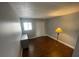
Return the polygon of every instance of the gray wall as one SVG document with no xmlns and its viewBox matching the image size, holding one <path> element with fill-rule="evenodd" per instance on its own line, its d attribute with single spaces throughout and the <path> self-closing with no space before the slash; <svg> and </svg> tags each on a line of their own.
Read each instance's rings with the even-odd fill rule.
<svg viewBox="0 0 79 59">
<path fill-rule="evenodd" d="M 21 27 L 23 36 L 25 34 L 27 34 L 29 39 L 35 36 L 35 30 L 36 32 L 35 26 L 36 26 L 35 22 L 36 21 L 30 18 L 20 18 L 21 22 Z M 28 31 L 24 31 L 23 24 L 23 22 L 31 22 L 32 24 L 32 30 Z"/>
<path fill-rule="evenodd" d="M 57 27 L 61 27 L 63 30 L 64 31 L 60 34 L 59 39 L 61 41 L 73 47 L 74 48 L 75 48 L 76 42 L 78 38 L 79 26 L 78 27 L 79 23 L 79 13 L 74 13 L 76 14 L 71 14 L 57 17 L 49 19 L 46 21 L 46 30 L 47 34 L 51 36 L 56 38 L 56 35 L 55 30 Z"/>
<path fill-rule="evenodd" d="M 0 57 L 14 57 L 19 56 L 20 52 L 20 42 L 21 34 L 21 30 L 20 26 L 19 19 L 16 14 L 8 3 L 0 3 Z"/>
<path fill-rule="evenodd" d="M 22 34 L 24 34 L 22 35 L 27 34 L 29 39 L 32 38 L 42 36 L 46 35 L 45 34 L 45 19 L 33 18 L 20 18 L 21 22 Z M 23 22 L 32 22 L 32 27 L 33 29 L 29 31 L 24 31 L 23 24 Z"/>
<path fill-rule="evenodd" d="M 78 34 L 78 38 L 75 49 L 72 56 L 75 57 L 79 57 L 79 32 Z"/>
<path fill-rule="evenodd" d="M 37 20 L 36 23 L 36 37 L 45 36 L 46 36 L 45 24 L 45 20 L 43 19 L 39 20 Z"/>
</svg>

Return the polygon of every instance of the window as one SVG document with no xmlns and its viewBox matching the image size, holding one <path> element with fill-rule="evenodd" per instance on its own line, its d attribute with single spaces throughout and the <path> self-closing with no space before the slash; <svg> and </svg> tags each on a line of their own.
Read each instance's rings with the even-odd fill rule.
<svg viewBox="0 0 79 59">
<path fill-rule="evenodd" d="M 31 30 L 32 30 L 32 23 L 30 22 L 25 22 L 23 23 L 24 29 L 24 31 Z"/>
</svg>

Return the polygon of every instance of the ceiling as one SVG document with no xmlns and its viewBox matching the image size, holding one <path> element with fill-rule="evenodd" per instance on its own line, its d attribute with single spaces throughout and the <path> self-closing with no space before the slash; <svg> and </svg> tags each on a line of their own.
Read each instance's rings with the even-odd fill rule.
<svg viewBox="0 0 79 59">
<path fill-rule="evenodd" d="M 70 3 L 66 2 L 9 2 L 9 3 L 18 15 L 20 17 L 33 18 L 46 18 L 50 17 L 61 16 L 70 14 L 74 13 L 79 12 L 79 3 L 77 2 Z"/>
</svg>

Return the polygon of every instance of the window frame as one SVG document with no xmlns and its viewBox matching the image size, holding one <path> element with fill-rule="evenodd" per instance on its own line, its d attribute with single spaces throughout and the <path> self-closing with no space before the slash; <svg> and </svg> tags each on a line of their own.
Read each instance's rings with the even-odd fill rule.
<svg viewBox="0 0 79 59">
<path fill-rule="evenodd" d="M 33 29 L 32 26 L 32 22 L 27 22 L 23 22 L 23 31 L 31 31 Z M 24 23 L 27 23 L 29 25 L 26 27 L 30 27 L 29 28 L 25 30 L 25 28 Z"/>
</svg>

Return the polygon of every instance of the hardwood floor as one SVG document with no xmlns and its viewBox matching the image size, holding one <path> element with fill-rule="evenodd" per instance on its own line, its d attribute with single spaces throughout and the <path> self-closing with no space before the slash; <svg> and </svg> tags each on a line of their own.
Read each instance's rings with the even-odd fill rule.
<svg viewBox="0 0 79 59">
<path fill-rule="evenodd" d="M 47 36 L 43 36 L 43 37 L 34 38 L 31 40 L 29 40 L 29 44 L 28 49 L 24 49 L 23 52 L 23 56 L 25 57 L 29 56 L 27 57 L 71 57 L 73 52 L 73 49 L 69 47 L 64 45 L 65 44 L 60 43 L 57 41 Z"/>
</svg>

